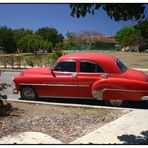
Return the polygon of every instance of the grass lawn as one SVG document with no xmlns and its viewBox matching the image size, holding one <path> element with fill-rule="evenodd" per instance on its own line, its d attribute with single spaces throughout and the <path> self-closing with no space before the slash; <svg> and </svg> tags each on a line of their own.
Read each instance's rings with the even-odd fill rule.
<svg viewBox="0 0 148 148">
<path fill-rule="evenodd" d="M 75 50 L 69 51 L 65 50 L 65 53 L 69 53 L 82 52 L 91 52 L 104 53 L 113 55 L 120 59 L 127 67 L 134 68 L 148 68 L 148 53 L 144 53 L 130 52 L 125 52 L 119 51 L 109 50 L 111 51 L 107 50 L 106 51 L 104 50 L 90 50 L 92 51 L 85 50 L 81 51 L 77 50 L 73 51 Z M 42 64 L 46 63 L 47 58 L 44 58 L 44 55 L 42 55 L 42 59 L 43 58 L 41 62 Z M 29 56 L 29 53 L 25 54 L 26 53 L 22 54 L 23 57 L 27 55 Z M 0 64 L 2 65 L 1 61 Z M 2 56 L 1 54 L 0 56 Z M 30 56 L 32 56 L 31 54 Z M 13 55 L 14 57 L 14 54 Z"/>
<path fill-rule="evenodd" d="M 114 56 L 120 59 L 127 67 L 134 68 L 148 68 L 148 53 L 144 53 L 130 52 L 126 52 L 111 50 L 90 50 L 92 51 L 85 50 L 81 51 L 77 50 L 78 51 L 67 51 L 67 53 L 72 52 L 72 53 L 75 52 L 73 53 L 78 52 L 89 52 L 104 53 L 109 54 Z"/>
<path fill-rule="evenodd" d="M 109 53 L 115 56 L 121 60 L 127 67 L 136 68 L 148 68 L 148 53 L 144 53 L 130 52 L 122 52 L 118 51 L 117 53 L 117 51 L 115 52 Z"/>
</svg>

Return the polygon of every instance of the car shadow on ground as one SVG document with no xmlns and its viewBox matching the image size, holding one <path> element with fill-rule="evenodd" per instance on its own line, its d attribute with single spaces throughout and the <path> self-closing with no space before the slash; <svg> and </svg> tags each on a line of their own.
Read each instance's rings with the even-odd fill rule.
<svg viewBox="0 0 148 148">
<path fill-rule="evenodd" d="M 95 106 L 93 105 L 100 106 L 106 106 L 104 102 L 102 101 L 97 100 L 93 99 L 65 99 L 61 98 L 63 99 L 59 98 L 46 98 L 42 99 L 44 98 L 39 98 L 38 101 L 48 102 L 57 103 L 62 103 L 75 104 L 90 105 Z M 148 103 L 147 101 L 141 102 L 136 102 L 130 101 L 132 102 L 129 102 L 127 106 L 123 106 L 123 108 L 127 107 L 125 108 L 138 109 L 148 109 Z"/>
<path fill-rule="evenodd" d="M 139 134 L 142 136 L 138 136 L 131 134 L 130 135 L 126 134 L 119 136 L 117 136 L 118 139 L 124 143 L 122 144 L 132 144 L 133 146 L 133 144 L 137 145 L 141 144 L 139 145 L 147 145 L 148 143 L 148 131 L 143 131 Z"/>
</svg>

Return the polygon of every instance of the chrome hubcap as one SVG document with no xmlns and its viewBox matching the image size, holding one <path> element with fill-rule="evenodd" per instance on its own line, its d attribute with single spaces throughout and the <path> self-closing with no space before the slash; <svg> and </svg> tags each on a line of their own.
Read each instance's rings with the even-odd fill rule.
<svg viewBox="0 0 148 148">
<path fill-rule="evenodd" d="M 23 92 L 25 98 L 28 99 L 32 99 L 36 96 L 35 95 L 34 91 L 30 88 L 25 88 Z"/>
<path fill-rule="evenodd" d="M 123 100 L 110 100 L 110 103 L 114 106 L 121 106 L 123 102 Z"/>
</svg>

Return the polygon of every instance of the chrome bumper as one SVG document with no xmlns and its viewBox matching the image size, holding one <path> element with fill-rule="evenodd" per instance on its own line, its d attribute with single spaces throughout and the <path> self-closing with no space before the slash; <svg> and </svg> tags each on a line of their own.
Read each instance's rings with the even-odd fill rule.
<svg viewBox="0 0 148 148">
<path fill-rule="evenodd" d="M 148 101 L 148 96 L 142 96 L 141 99 L 143 101 Z"/>
<path fill-rule="evenodd" d="M 18 91 L 15 89 L 13 89 L 12 93 L 14 94 L 18 94 Z"/>
</svg>

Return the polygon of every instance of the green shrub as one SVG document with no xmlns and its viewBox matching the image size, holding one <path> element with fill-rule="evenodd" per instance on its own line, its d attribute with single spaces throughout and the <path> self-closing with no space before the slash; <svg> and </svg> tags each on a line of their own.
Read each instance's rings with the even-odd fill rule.
<svg viewBox="0 0 148 148">
<path fill-rule="evenodd" d="M 11 104 L 7 102 L 7 95 L 2 95 L 0 92 L 0 116 L 5 116 L 9 114 L 13 109 L 12 105 Z M 0 91 L 1 91 L 7 88 L 9 85 L 5 83 L 1 84 L 0 85 Z M 0 74 L 1 76 L 1 72 L 0 70 Z"/>
<path fill-rule="evenodd" d="M 34 66 L 34 56 L 30 55 L 31 56 L 25 56 L 24 61 L 25 59 L 25 67 L 27 65 L 28 67 L 28 65 L 32 67 Z"/>
<path fill-rule="evenodd" d="M 15 62 L 18 67 L 21 68 L 23 60 L 23 56 L 21 55 L 16 55 L 15 58 Z"/>
<path fill-rule="evenodd" d="M 38 67 L 42 67 L 43 63 L 43 56 L 41 55 L 35 55 L 34 58 L 34 65 L 37 65 Z"/>
<path fill-rule="evenodd" d="M 5 67 L 3 68 L 7 68 L 7 63 L 8 59 L 7 61 L 7 56 L 2 56 L 0 57 L 0 61 L 2 65 L 3 66 Z"/>
<path fill-rule="evenodd" d="M 57 54 L 53 53 L 52 53 L 50 57 L 50 65 L 52 65 L 56 62 L 59 57 Z"/>
<path fill-rule="evenodd" d="M 46 66 L 51 66 L 52 65 L 51 60 L 51 55 L 53 54 L 48 54 L 44 56 L 43 59 L 43 64 Z"/>
<path fill-rule="evenodd" d="M 15 60 L 15 56 L 13 55 L 9 55 L 11 56 L 7 56 L 7 63 L 12 67 L 10 68 L 14 68 Z"/>
</svg>

